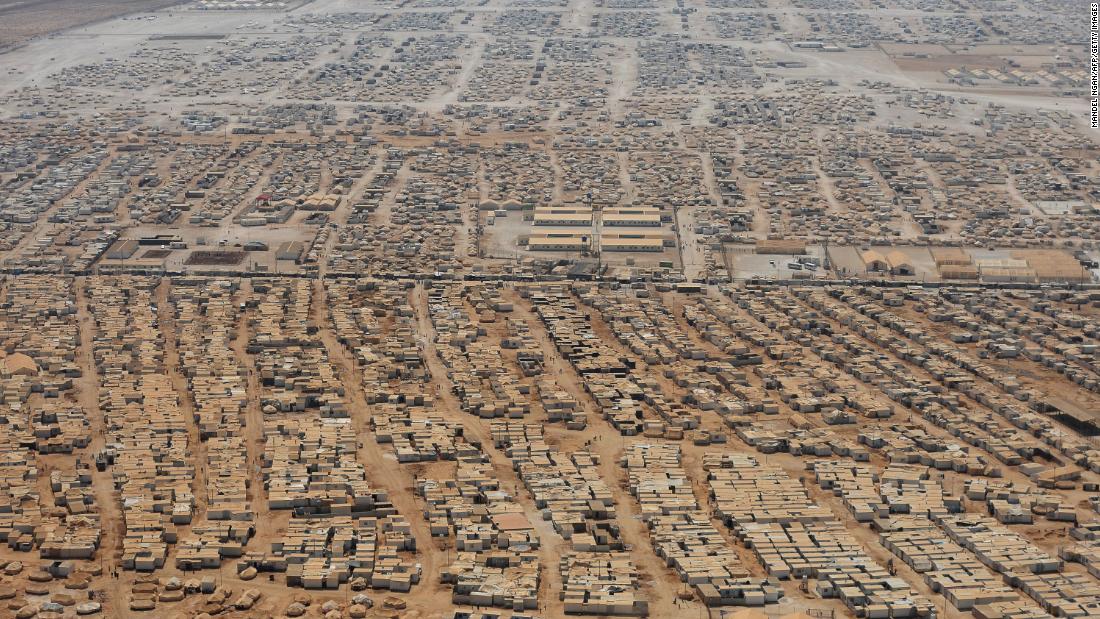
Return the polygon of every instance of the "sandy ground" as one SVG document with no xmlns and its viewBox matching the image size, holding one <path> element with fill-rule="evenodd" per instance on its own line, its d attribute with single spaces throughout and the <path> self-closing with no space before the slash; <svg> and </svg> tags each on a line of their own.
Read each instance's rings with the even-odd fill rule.
<svg viewBox="0 0 1100 619">
<path fill-rule="evenodd" d="M 233 11 L 215 14 L 187 10 L 157 11 L 138 21 L 117 16 L 172 6 L 174 2 L 43 0 L 0 4 L 0 51 L 0 95 L 43 82 L 57 70 L 108 57 L 123 57 L 152 37 L 209 36 L 177 43 L 207 59 L 211 41 L 293 36 L 276 28 L 287 15 L 374 10 L 397 14 L 441 9 L 354 0 L 318 0 L 288 11 Z M 323 281 L 336 241 L 335 233 L 321 249 L 320 276 L 312 282 L 311 322 L 346 390 L 351 419 L 361 440 L 355 455 L 411 525 L 424 577 L 410 594 L 397 596 L 409 603 L 408 617 L 436 618 L 451 607 L 451 590 L 438 578 L 453 556 L 452 541 L 432 538 L 414 489 L 417 476 L 450 474 L 452 463 L 401 465 L 372 436 L 361 370 L 352 351 L 339 341 L 332 323 Z M 537 416 L 526 421 L 543 424 L 547 442 L 565 453 L 587 447 L 600 456 L 599 473 L 612 489 L 629 556 L 642 575 L 651 617 L 703 617 L 711 614 L 697 599 L 678 606 L 673 599 L 683 586 L 654 551 L 619 459 L 625 448 L 643 438 L 624 438 L 596 414 L 597 406 L 534 314 L 532 304 L 508 287 L 501 294 L 515 306 L 513 317 L 526 319 L 545 357 L 545 370 L 589 412 L 589 426 L 576 432 Z M 745 46 L 781 58 L 806 62 L 806 68 L 781 72 L 783 80 L 825 76 L 856 92 L 861 81 L 889 80 L 897 85 L 968 97 L 968 111 L 990 104 L 1083 113 L 1084 100 L 1056 98 L 1038 88 L 964 88 L 944 83 L 942 70 L 958 63 L 997 66 L 999 55 L 1015 51 L 987 46 L 963 54 L 942 46 L 890 46 L 826 53 L 796 49 L 779 40 Z M 481 444 L 495 473 L 530 515 L 538 512 L 504 454 L 489 441 L 490 422 L 465 414 L 434 346 L 434 333 L 423 283 L 409 290 L 421 353 L 431 374 L 439 415 L 463 425 L 469 438 Z M 102 546 L 96 560 L 109 569 L 93 582 L 107 604 L 104 616 L 125 617 L 131 585 L 145 577 L 108 568 L 119 559 L 124 531 L 111 471 L 93 473 L 96 503 L 104 521 Z M 258 525 L 248 550 L 266 549 L 283 532 L 291 515 L 266 509 L 260 464 L 264 443 L 259 380 L 249 371 L 246 386 L 250 404 L 243 413 L 250 499 Z M 437 113 L 467 92 L 488 44 L 498 39 L 480 31 L 478 24 L 513 5 L 503 0 L 456 9 L 483 21 L 454 28 L 472 38 L 436 96 L 402 102 L 421 112 Z M 232 221 L 262 189 L 260 182 L 217 227 L 131 226 L 136 235 L 175 231 L 189 242 L 263 240 L 271 245 L 284 240 L 310 240 L 317 231 L 299 226 L 300 216 L 285 225 L 248 230 Z M 107 435 L 99 409 L 98 382 L 91 350 L 94 329 L 87 305 L 86 278 L 76 284 L 77 319 L 82 328 L 76 361 L 84 372 L 67 397 L 90 413 L 91 454 L 104 446 Z M 704 249 L 694 231 L 695 213 L 684 207 L 674 211 L 678 245 L 657 254 L 604 256 L 605 264 L 672 262 L 691 280 L 703 273 Z M 608 37 L 611 63 L 606 110 L 609 119 L 622 120 L 639 85 L 638 39 Z M 221 585 L 236 590 L 259 588 L 265 599 L 252 613 L 225 613 L 231 617 L 276 617 L 302 591 L 286 589 L 281 576 L 240 581 L 231 559 L 213 573 Z M 542 583 L 539 614 L 546 619 L 563 615 L 557 559 L 569 547 L 545 521 L 533 519 L 541 540 Z M 545 132 L 526 134 L 494 133 L 472 136 L 461 131 L 457 139 L 485 147 L 519 140 L 551 154 L 554 200 L 564 196 L 561 166 L 552 143 L 558 131 L 573 120 L 551 119 Z M 718 96 L 704 92 L 676 130 L 673 143 L 702 162 L 699 191 L 719 199 L 713 164 L 706 150 L 685 147 L 684 128 L 707 128 Z M 518 257 L 514 240 L 532 228 L 512 211 L 481 236 L 482 264 L 503 264 Z M 156 293 L 159 326 L 165 337 L 166 372 L 174 389 L 185 395 L 188 385 L 180 366 L 178 332 L 169 299 L 172 283 L 164 279 Z M 387 136 L 374 150 L 377 162 L 353 184 L 331 219 L 338 227 L 348 221 L 353 203 L 381 170 L 384 147 L 430 148 L 436 138 Z M 688 440 L 679 441 L 697 502 L 709 510 L 702 458 L 710 450 L 756 453 L 733 437 L 727 445 L 701 447 Z M 1030 387 L 1049 394 L 1078 391 L 1070 381 L 1021 359 L 999 363 Z M 100 92 L 109 106 L 137 99 L 168 125 L 183 103 L 154 88 L 143 94 Z M 262 94 L 214 93 L 197 99 L 204 109 L 232 111 L 283 99 L 284 90 Z M 847 612 L 840 603 L 800 591 L 796 582 L 782 583 L 786 596 L 778 612 L 805 610 Z M 588 0 L 571 0 L 562 8 L 562 25 L 573 33 L 586 32 L 594 15 L 607 12 Z M 242 367 L 255 368 L 255 357 L 247 351 L 256 310 L 245 308 L 237 325 L 231 351 Z M 1036 545 L 1054 554 L 1065 543 L 1064 524 L 1042 521 L 1023 530 Z M 206 449 L 191 426 L 195 470 L 196 522 L 205 514 Z M 371 222 L 390 222 L 399 193 L 413 173 L 406 158 Z M 733 270 L 779 272 L 784 266 L 765 266 L 769 258 L 731 252 L 722 257 Z M 631 176 L 628 151 L 614 152 L 625 205 L 638 197 L 639 185 Z M 884 564 L 893 557 L 867 526 L 850 528 L 869 555 Z M 499 346 L 506 332 L 503 320 L 484 325 L 485 336 L 518 374 L 515 352 Z M 690 395 L 660 370 L 641 363 L 638 369 L 676 400 Z M 819 160 L 811 168 L 831 209 L 846 210 Z M 714 523 L 753 574 L 765 575 L 752 551 L 736 543 L 724 524 Z M 747 207 L 760 211 L 758 180 L 748 179 L 736 164 L 732 173 L 746 193 Z M 810 496 L 843 519 L 847 511 L 840 499 L 808 482 Z M 592 329 L 599 338 L 624 357 L 629 353 L 598 315 L 592 315 Z M 456 231 L 456 251 L 462 256 L 479 214 L 468 209 Z M 192 617 L 203 609 L 196 595 L 181 604 L 163 606 L 157 615 Z M 796 479 L 806 476 L 805 459 L 785 454 L 768 457 Z M 800 37 L 808 34 L 801 12 L 784 8 L 777 22 Z M 944 597 L 930 591 L 920 576 L 896 560 L 901 577 L 940 605 Z M 692 342 L 718 357 L 722 354 L 674 311 L 676 323 Z M 881 122 L 912 124 L 924 120 L 916 112 L 882 108 Z M 949 329 L 905 308 L 898 311 L 932 333 L 946 338 Z M 17 252 L 56 228 L 45 220 L 59 209 L 47 210 Z M 52 468 L 73 465 L 74 456 L 43 456 L 39 488 Z M 941 121 L 947 130 L 979 134 L 964 113 Z M 241 136 L 181 136 L 179 141 L 241 143 Z M 308 593 L 317 608 L 323 600 L 346 600 L 345 590 Z M 729 432 L 716 414 L 704 414 L 702 429 Z M 334 101 L 341 119 L 351 116 L 360 101 Z M 764 94 L 788 93 L 790 86 L 777 79 L 761 89 Z M 749 237 L 767 236 L 768 217 L 758 216 Z M 832 428 L 838 435 L 853 440 L 863 424 Z M 311 62 L 310 69 L 347 52 L 329 49 Z M 915 418 L 933 436 L 952 441 L 950 433 Z M 688 33 L 697 42 L 730 42 L 701 31 Z M 700 1 L 691 1 L 692 21 L 712 10 Z M 473 181 L 483 199 L 489 192 L 484 169 Z M 785 405 L 768 423 L 786 424 L 793 411 Z M 688 301 L 685 296 L 662 294 L 662 301 L 674 308 Z M 1075 393 L 1082 407 L 1097 408 L 1100 398 Z M 944 481 L 954 493 L 962 486 L 964 476 L 951 474 Z M 0 561 L 30 558 L 0 546 Z M 932 167 L 920 162 L 936 189 L 944 188 Z M 927 371 L 901 360 L 913 374 L 934 383 Z M 252 299 L 252 284 L 245 281 L 235 300 Z M 658 19 L 672 31 L 678 18 L 664 11 Z M 1006 466 L 1006 479 L 1029 483 L 1019 471 Z M 519 95 L 501 105 L 530 105 L 533 101 Z M 1089 496 L 1076 489 L 1065 494 L 1078 504 Z M 349 30 L 338 35 L 345 45 L 361 33 Z M 934 57 L 918 60 L 901 54 L 920 50 Z M 914 11 L 884 11 L 883 17 L 912 16 Z M 764 380 L 748 371 L 747 382 L 761 388 Z M 876 451 L 871 463 L 880 468 L 888 462 Z M 190 419 L 192 402 L 184 396 L 181 408 Z M 860 161 L 881 185 L 885 184 L 865 159 Z M 944 606 L 948 619 L 968 615 Z M 182 264 L 186 252 L 175 252 L 169 262 Z M 1034 65 L 1039 56 L 1021 52 L 1019 57 Z M 391 32 L 396 37 L 423 36 L 424 32 Z M 322 171 L 322 188 L 330 184 L 332 171 Z M 169 567 L 156 574 L 189 576 Z M 911 221 L 906 222 L 905 237 L 917 235 Z M 888 96 L 874 91 L 867 96 L 880 103 Z M 1022 203 L 1020 192 L 1010 184 L 1009 195 Z M 968 510 L 979 513 L 984 506 L 969 503 Z M 740 150 L 745 142 L 737 137 L 731 147 Z M 834 321 L 825 321 L 838 332 L 846 330 Z M 378 601 L 388 594 L 368 592 Z"/>
<path fill-rule="evenodd" d="M 160 9 L 179 4 L 178 0 L 17 0 L 0 5 L 0 51 L 26 42 L 36 37 L 101 21 L 136 12 Z"/>
</svg>

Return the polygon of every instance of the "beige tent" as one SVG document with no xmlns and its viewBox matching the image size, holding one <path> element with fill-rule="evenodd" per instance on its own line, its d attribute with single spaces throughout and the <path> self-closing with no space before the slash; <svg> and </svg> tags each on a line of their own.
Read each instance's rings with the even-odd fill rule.
<svg viewBox="0 0 1100 619">
<path fill-rule="evenodd" d="M 900 275 L 914 275 L 915 269 L 910 259 L 902 252 L 898 250 L 893 250 L 888 253 L 885 258 L 891 272 Z"/>
<path fill-rule="evenodd" d="M 25 354 L 21 353 L 14 353 L 0 360 L 5 374 L 12 375 L 33 376 L 38 374 L 39 368 L 32 358 Z"/>
<path fill-rule="evenodd" d="M 873 272 L 884 272 L 889 270 L 889 265 L 885 257 L 879 252 L 875 250 L 868 250 L 861 253 L 861 258 L 866 266 L 867 270 Z"/>
</svg>

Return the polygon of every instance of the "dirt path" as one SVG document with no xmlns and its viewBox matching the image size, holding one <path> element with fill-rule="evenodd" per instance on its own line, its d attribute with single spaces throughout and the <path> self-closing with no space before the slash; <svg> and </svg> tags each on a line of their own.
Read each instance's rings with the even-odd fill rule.
<svg viewBox="0 0 1100 619">
<path fill-rule="evenodd" d="M 623 41 L 624 52 L 612 59 L 612 83 L 607 100 L 607 109 L 612 118 L 622 118 L 626 112 L 624 100 L 629 98 L 633 92 L 637 81 L 638 66 L 637 60 L 637 41 Z"/>
<path fill-rule="evenodd" d="M 643 577 L 643 592 L 648 600 L 651 617 L 697 616 L 706 612 L 706 607 L 696 599 L 675 605 L 675 593 L 685 586 L 653 551 L 647 528 L 641 520 L 637 502 L 627 489 L 627 473 L 618 463 L 627 442 L 635 442 L 639 437 L 625 438 L 598 414 L 599 408 L 583 387 L 580 378 L 569 363 L 557 350 L 543 324 L 517 292 L 509 288 L 504 297 L 513 303 L 515 318 L 525 319 L 544 353 L 544 365 L 547 374 L 555 379 L 561 387 L 576 399 L 588 414 L 589 424 L 584 431 L 567 431 L 561 426 L 547 426 L 548 442 L 556 443 L 562 451 L 580 449 L 587 443 L 590 450 L 600 457 L 600 476 L 612 491 L 623 540 L 630 545 L 629 556 Z M 610 345 L 617 346 L 618 342 L 613 340 Z M 599 317 L 593 316 L 594 323 Z"/>
<path fill-rule="evenodd" d="M 85 449 L 85 453 L 92 455 L 106 446 L 106 426 L 103 413 L 99 406 L 99 379 L 93 353 L 94 321 L 89 310 L 86 278 L 79 278 L 74 281 L 79 337 L 76 361 L 81 370 L 81 375 L 76 381 L 76 393 L 80 407 L 84 410 L 90 425 L 91 441 Z M 101 518 L 101 538 L 97 558 L 101 564 L 117 565 L 122 553 L 122 544 L 125 533 L 125 524 L 118 497 L 113 490 L 114 486 L 111 472 L 101 471 L 92 466 L 92 485 L 97 509 Z M 118 579 L 105 579 L 107 594 L 106 612 L 118 611 L 114 606 L 115 602 L 121 603 L 126 597 Z"/>
<path fill-rule="evenodd" d="M 550 522 L 529 516 L 540 513 L 529 492 L 525 489 L 522 481 L 511 465 L 512 460 L 493 445 L 488 452 L 501 479 L 516 479 L 514 495 L 523 508 L 540 539 L 539 560 L 542 571 L 538 596 L 540 611 L 548 616 L 559 616 L 564 614 L 564 604 L 558 595 L 563 589 L 563 580 L 558 566 L 559 558 L 572 550 L 570 543 L 561 537 Z M 505 350 L 502 344 L 502 336 L 505 329 L 502 319 L 486 326 L 486 335 L 478 340 L 489 342 L 497 348 L 506 363 L 511 362 L 511 367 L 516 376 L 523 376 L 513 351 Z M 464 425 L 477 424 L 486 430 L 490 430 L 488 421 L 463 414 Z M 544 437 L 548 438 L 545 426 L 548 420 L 524 417 L 523 423 L 536 423 L 543 426 Z M 465 308 L 469 316 L 476 316 L 476 310 L 467 301 Z M 558 450 L 563 457 L 570 450 Z"/>
<path fill-rule="evenodd" d="M 465 89 L 470 79 L 476 70 L 483 62 L 482 55 L 488 41 L 485 36 L 470 36 L 476 43 L 468 48 L 464 48 L 459 52 L 463 55 L 461 68 L 450 83 L 446 84 L 446 90 L 432 97 L 430 102 L 426 103 L 424 107 L 425 111 L 434 112 L 440 112 L 446 105 L 457 103 L 460 95 Z"/>
<path fill-rule="evenodd" d="M 359 440 L 357 458 L 366 468 L 370 485 L 384 489 L 397 511 L 409 521 L 417 546 L 417 560 L 421 563 L 423 575 L 420 584 L 413 587 L 409 601 L 417 606 L 424 605 L 429 608 L 440 608 L 439 604 L 450 605 L 450 589 L 440 583 L 440 573 L 447 564 L 444 544 L 433 538 L 422 514 L 423 508 L 416 499 L 415 479 L 394 458 L 386 457 L 383 447 L 377 443 L 370 427 L 370 406 L 366 399 L 361 376 L 350 353 L 337 337 L 332 327 L 327 301 L 321 282 L 315 282 L 311 304 L 311 319 L 319 328 L 317 334 L 328 353 L 329 360 L 346 387 L 344 396 Z"/>
<path fill-rule="evenodd" d="M 331 215 L 330 222 L 341 229 L 346 227 L 353 212 L 353 207 L 362 195 L 364 191 L 377 177 L 382 170 L 384 163 L 384 153 L 375 151 L 376 160 L 369 170 L 364 173 L 354 183 L 336 209 Z M 318 258 L 318 274 L 322 278 L 329 273 L 329 258 L 339 238 L 339 234 L 336 229 L 330 229 L 330 233 L 326 243 L 320 250 Z"/>
<path fill-rule="evenodd" d="M 689 281 L 693 281 L 704 276 L 707 270 L 704 247 L 700 243 L 700 237 L 695 233 L 696 225 L 695 206 L 678 206 L 673 210 L 676 226 L 677 240 L 680 245 L 680 257 L 681 265 L 685 278 Z M 711 159 L 707 154 L 701 154 L 700 158 L 704 189 L 716 204 L 720 203 L 721 198 L 718 192 Z"/>
<path fill-rule="evenodd" d="M 247 451 L 248 498 L 255 517 L 256 532 L 250 544 L 254 550 L 263 550 L 278 533 L 278 524 L 287 518 L 285 514 L 275 515 L 269 510 L 262 475 L 261 457 L 265 446 L 263 431 L 263 415 L 260 404 L 262 391 L 255 369 L 255 357 L 246 351 L 252 334 L 249 323 L 255 310 L 248 307 L 239 316 L 236 333 L 232 343 L 232 349 L 238 363 L 247 370 L 245 385 L 247 397 L 247 404 L 242 416 L 242 427 L 244 443 Z M 238 302 L 244 302 L 253 297 L 252 282 L 246 279 L 237 294 Z"/>
<path fill-rule="evenodd" d="M 6 254 L 10 257 L 17 256 L 29 250 L 32 245 L 49 234 L 61 230 L 62 226 L 52 222 L 51 218 L 75 196 L 80 196 L 94 181 L 99 179 L 101 174 L 111 163 L 115 157 L 115 148 L 108 148 L 104 157 L 76 184 L 59 199 L 55 200 L 35 221 L 31 228 L 24 235 Z M 70 155 L 52 169 L 45 169 L 43 173 L 48 173 L 61 166 L 72 166 L 83 157 L 89 154 L 89 150 L 82 150 Z"/>
<path fill-rule="evenodd" d="M 479 442 L 504 488 L 515 489 L 514 497 L 523 507 L 526 514 L 531 515 L 541 513 L 515 472 L 508 456 L 493 445 L 490 433 L 490 422 L 462 412 L 461 403 L 453 393 L 451 382 L 441 361 L 432 349 L 436 333 L 428 311 L 428 301 L 426 291 L 421 285 L 412 292 L 412 304 L 417 315 L 417 336 L 422 348 L 422 355 L 433 378 L 438 400 L 442 400 L 445 405 L 435 410 L 449 420 L 463 424 L 464 433 L 471 442 Z M 530 518 L 540 538 L 539 558 L 541 571 L 540 591 L 538 596 L 540 611 L 550 617 L 563 616 L 564 607 L 559 595 L 562 590 L 562 581 L 558 563 L 560 557 L 571 550 L 571 545 L 555 531 L 549 523 Z"/>
<path fill-rule="evenodd" d="M 174 306 L 169 300 L 171 285 L 169 278 L 162 278 L 155 290 L 154 299 L 157 306 L 157 320 L 163 337 L 165 349 L 164 354 L 165 372 L 178 398 L 180 412 L 187 421 L 188 441 L 195 478 L 190 483 L 195 502 L 195 506 L 191 521 L 193 525 L 205 522 L 207 506 L 207 479 L 206 475 L 207 449 L 206 443 L 200 439 L 200 432 L 196 423 L 194 405 L 189 387 L 188 380 L 181 370 L 178 343 L 179 334 L 176 326 Z M 173 543 L 169 548 L 170 556 L 177 549 Z"/>
</svg>

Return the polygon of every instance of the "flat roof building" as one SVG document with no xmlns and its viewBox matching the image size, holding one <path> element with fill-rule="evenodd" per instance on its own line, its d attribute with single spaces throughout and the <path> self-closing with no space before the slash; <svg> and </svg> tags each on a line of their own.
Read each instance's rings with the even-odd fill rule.
<svg viewBox="0 0 1100 619">
<path fill-rule="evenodd" d="M 659 252 L 664 249 L 664 241 L 660 238 L 627 238 L 601 237 L 600 244 L 600 248 L 606 251 L 611 251 L 615 252 L 620 251 L 636 251 Z"/>
<path fill-rule="evenodd" d="M 592 210 L 588 208 L 572 207 L 548 207 L 544 208 L 536 208 L 531 216 L 534 226 L 556 225 L 569 226 L 589 226 L 592 222 Z"/>
<path fill-rule="evenodd" d="M 603 223 L 608 226 L 660 226 L 662 222 L 661 210 L 653 208 L 636 208 L 632 209 L 607 209 L 603 211 L 602 216 Z"/>
<path fill-rule="evenodd" d="M 589 247 L 591 235 L 584 235 L 579 233 L 573 234 L 556 234 L 545 236 L 531 236 L 528 240 L 527 244 L 530 251 L 583 251 Z"/>
</svg>

